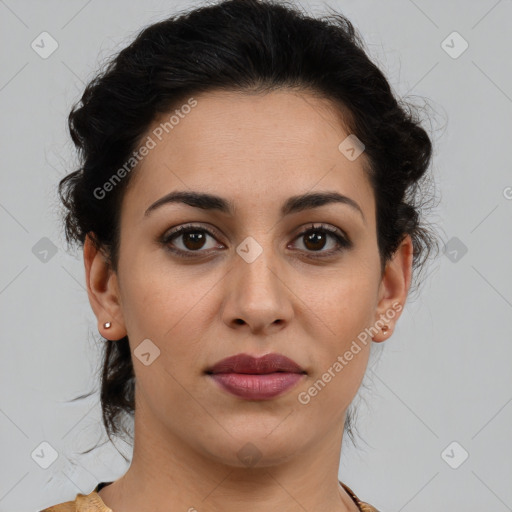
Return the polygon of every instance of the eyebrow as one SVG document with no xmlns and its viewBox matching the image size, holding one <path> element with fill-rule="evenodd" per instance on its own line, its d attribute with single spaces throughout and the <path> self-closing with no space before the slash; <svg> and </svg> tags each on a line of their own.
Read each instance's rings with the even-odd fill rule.
<svg viewBox="0 0 512 512">
<path fill-rule="evenodd" d="M 148 216 L 156 209 L 166 204 L 173 203 L 182 203 L 195 208 L 199 208 L 205 210 L 218 211 L 232 216 L 235 211 L 235 206 L 231 201 L 216 195 L 193 191 L 173 191 L 162 197 L 155 202 L 145 211 L 144 216 Z M 362 210 L 358 203 L 352 199 L 336 192 L 313 192 L 290 197 L 286 200 L 281 209 L 281 215 L 284 216 L 309 209 L 317 208 L 325 205 L 335 203 L 344 204 L 359 212 L 365 224 L 366 220 Z"/>
</svg>

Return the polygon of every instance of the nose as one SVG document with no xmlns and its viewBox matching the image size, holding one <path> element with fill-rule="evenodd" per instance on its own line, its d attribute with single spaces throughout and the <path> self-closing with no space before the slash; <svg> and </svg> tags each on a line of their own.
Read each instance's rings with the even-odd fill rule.
<svg viewBox="0 0 512 512">
<path fill-rule="evenodd" d="M 231 328 L 241 329 L 256 334 L 273 334 L 286 326 L 290 321 L 293 314 L 292 295 L 287 279 L 276 258 L 271 256 L 272 250 L 267 248 L 252 262 L 247 261 L 236 254 L 234 265 L 226 277 L 226 292 L 223 311 L 223 321 Z"/>
</svg>

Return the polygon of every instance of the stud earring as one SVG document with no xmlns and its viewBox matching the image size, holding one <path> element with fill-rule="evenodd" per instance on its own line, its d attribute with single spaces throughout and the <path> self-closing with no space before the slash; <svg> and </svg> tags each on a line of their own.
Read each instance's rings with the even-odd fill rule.
<svg viewBox="0 0 512 512">
<path fill-rule="evenodd" d="M 387 335 L 388 333 L 389 327 L 386 325 L 385 325 L 382 327 L 382 331 L 384 335 Z"/>
<path fill-rule="evenodd" d="M 109 329 L 111 326 L 111 322 L 105 322 L 107 323 L 103 323 L 105 324 L 103 325 L 105 329 Z"/>
</svg>

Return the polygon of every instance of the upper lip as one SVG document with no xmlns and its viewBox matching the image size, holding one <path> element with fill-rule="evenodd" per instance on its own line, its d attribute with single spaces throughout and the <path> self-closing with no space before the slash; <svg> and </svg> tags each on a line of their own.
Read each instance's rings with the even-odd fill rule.
<svg viewBox="0 0 512 512">
<path fill-rule="evenodd" d="M 242 353 L 221 360 L 205 371 L 209 374 L 228 373 L 257 374 L 266 374 L 276 372 L 306 373 L 304 369 L 300 367 L 297 363 L 284 355 L 275 353 L 267 354 L 261 357 L 254 357 L 248 354 Z"/>
</svg>

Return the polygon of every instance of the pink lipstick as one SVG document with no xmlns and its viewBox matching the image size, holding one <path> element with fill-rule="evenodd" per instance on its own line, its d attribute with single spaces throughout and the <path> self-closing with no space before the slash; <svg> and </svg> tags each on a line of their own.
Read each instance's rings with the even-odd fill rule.
<svg viewBox="0 0 512 512">
<path fill-rule="evenodd" d="M 251 400 L 267 400 L 279 396 L 297 384 L 306 373 L 297 363 L 281 354 L 267 354 L 261 357 L 257 358 L 247 354 L 238 354 L 217 362 L 214 366 L 210 367 L 206 372 L 222 389 L 240 398 Z"/>
</svg>

